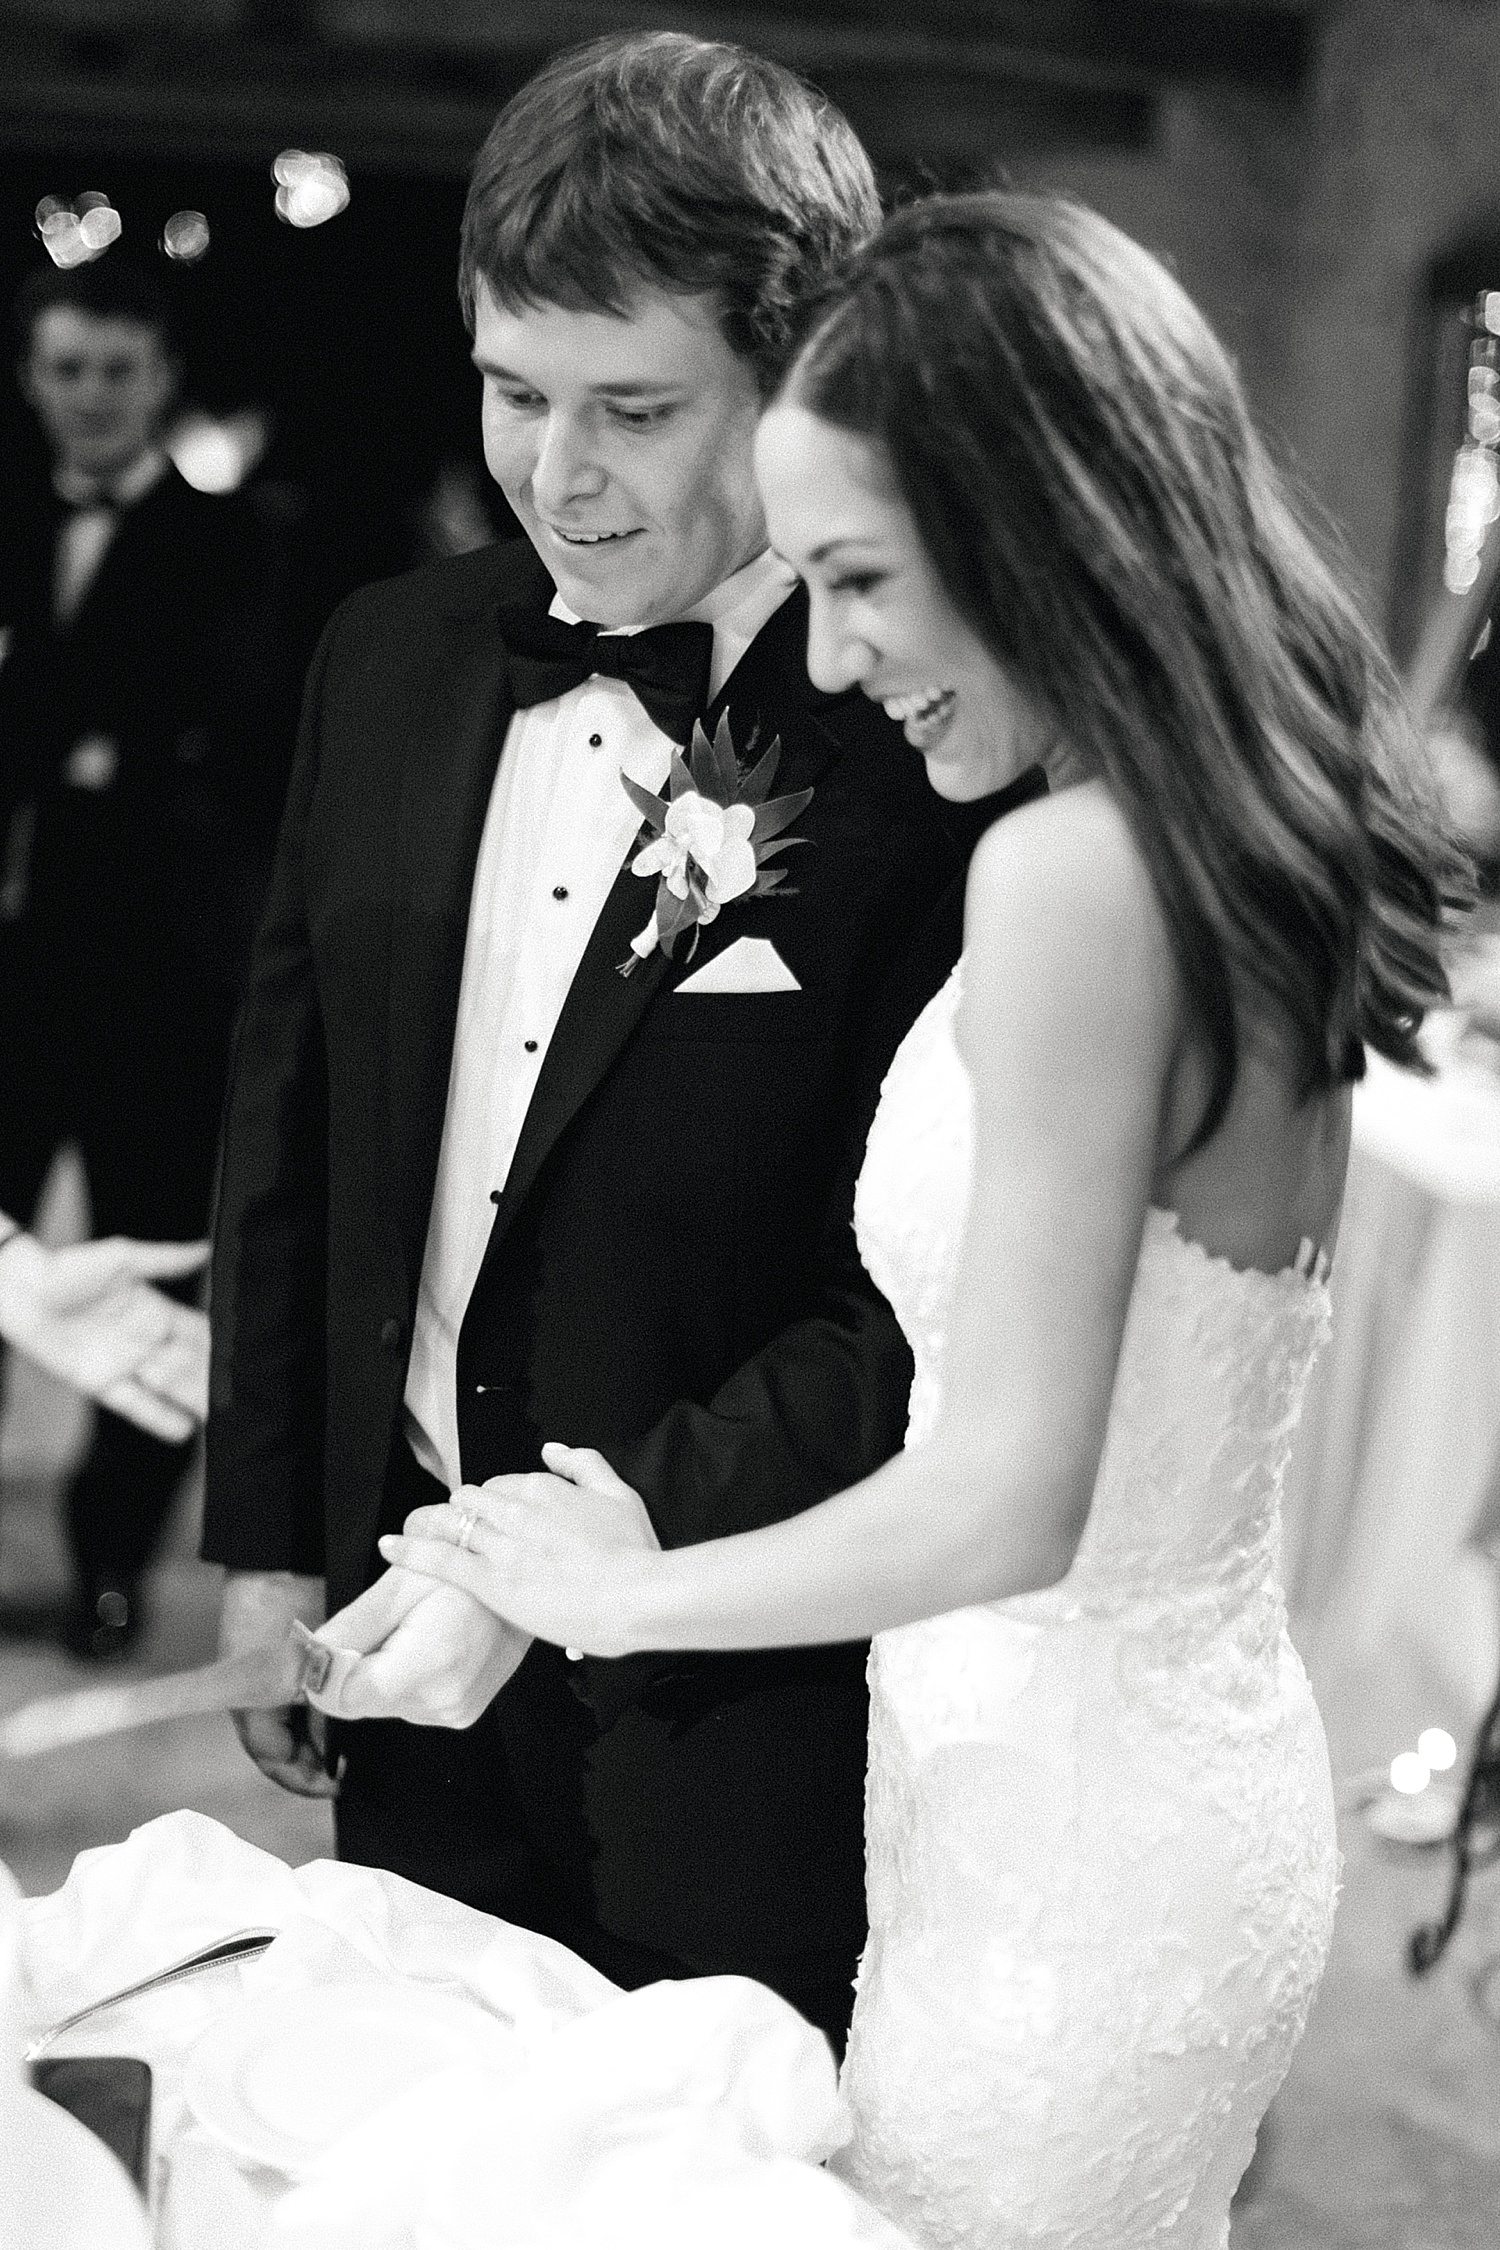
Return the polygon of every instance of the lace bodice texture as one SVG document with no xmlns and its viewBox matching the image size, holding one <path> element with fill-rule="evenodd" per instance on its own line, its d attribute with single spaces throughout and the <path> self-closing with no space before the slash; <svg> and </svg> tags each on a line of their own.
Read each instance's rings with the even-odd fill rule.
<svg viewBox="0 0 1500 2250">
<path fill-rule="evenodd" d="M 1287 1630 L 1278 1570 L 1280 1489 L 1309 1371 L 1330 1324 L 1328 1288 L 1307 1259 L 1280 1275 L 1240 1271 L 1185 1239 L 1171 1213 L 1152 1209 L 1145 1226 L 1106 1440 L 1086 1530 L 1069 1574 L 1054 1588 L 881 1634 L 872 1648 L 867 1854 L 871 1927 L 844 2079 L 856 2122 L 849 2175 L 919 2243 L 979 2250 L 1223 2250 L 1232 2193 L 1303 2024 L 1326 1957 L 1338 1872 L 1323 1730 Z M 920 1445 L 941 1407 L 945 1332 L 972 1171 L 972 1094 L 954 1036 L 961 969 L 914 1024 L 887 1077 L 859 1185 L 855 1221 L 864 1262 L 900 1317 L 916 1361 L 907 1444 Z"/>
</svg>

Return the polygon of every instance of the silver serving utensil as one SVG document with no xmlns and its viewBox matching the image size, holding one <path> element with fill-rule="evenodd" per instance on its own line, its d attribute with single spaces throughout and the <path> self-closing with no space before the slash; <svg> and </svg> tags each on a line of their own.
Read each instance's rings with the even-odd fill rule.
<svg viewBox="0 0 1500 2250">
<path fill-rule="evenodd" d="M 208 1665 L 143 1680 L 105 1684 L 36 1700 L 0 1722 L 0 1757 L 16 1760 L 41 1756 L 72 1745 L 170 1718 L 236 1709 L 279 1708 L 304 1700 L 308 1688 L 317 1693 L 326 1683 L 335 1651 L 314 1639 L 307 1627 L 295 1621 L 283 1643 L 229 1657 Z"/>
<path fill-rule="evenodd" d="M 271 1928 L 253 1928 L 236 1932 L 201 1948 L 165 1968 L 91 2002 L 47 2027 L 25 2048 L 23 2061 L 36 2061 L 60 2037 L 91 2018 L 129 2000 L 219 1966 L 228 1965 L 260 1956 L 280 1933 Z"/>
</svg>

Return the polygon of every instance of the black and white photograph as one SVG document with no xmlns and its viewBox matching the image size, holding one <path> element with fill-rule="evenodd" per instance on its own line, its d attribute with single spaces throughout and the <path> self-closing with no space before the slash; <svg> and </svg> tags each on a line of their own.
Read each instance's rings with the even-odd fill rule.
<svg viewBox="0 0 1500 2250">
<path fill-rule="evenodd" d="M 1500 5 L 1466 0 L 726 0 L 655 10 L 604 0 L 6 0 L 0 24 L 0 818 L 0 2245 L 5 2250 L 1495 2250 L 1500 2163 Z"/>
</svg>

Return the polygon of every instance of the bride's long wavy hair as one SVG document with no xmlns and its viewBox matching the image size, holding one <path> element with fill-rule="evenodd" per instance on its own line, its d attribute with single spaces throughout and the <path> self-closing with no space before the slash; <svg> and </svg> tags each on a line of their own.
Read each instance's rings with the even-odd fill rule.
<svg viewBox="0 0 1500 2250">
<path fill-rule="evenodd" d="M 896 214 L 815 312 L 782 394 L 884 450 L 945 592 L 1015 682 L 1112 789 L 1147 857 L 1211 1068 L 1211 1091 L 1194 1148 L 1222 1121 L 1251 1019 L 1269 1017 L 1289 1041 L 1304 1096 L 1362 1075 L 1366 1042 L 1401 1064 L 1424 1068 L 1415 1037 L 1425 1012 L 1449 996 L 1439 944 L 1447 914 L 1469 897 L 1468 868 L 1444 830 L 1393 672 L 1357 605 L 1318 551 L 1289 488 L 1256 433 L 1230 360 L 1191 301 L 1155 258 L 1095 213 L 1060 198 L 999 192 L 927 199 Z"/>
</svg>

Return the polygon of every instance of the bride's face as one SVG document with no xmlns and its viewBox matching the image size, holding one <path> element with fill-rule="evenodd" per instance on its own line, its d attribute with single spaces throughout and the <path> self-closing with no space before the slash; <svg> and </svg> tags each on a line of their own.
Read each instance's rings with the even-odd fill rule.
<svg viewBox="0 0 1500 2250">
<path fill-rule="evenodd" d="M 886 709 L 923 757 L 933 789 L 952 801 L 972 801 L 1004 786 L 1040 757 L 1045 733 L 1028 702 L 951 603 L 932 565 L 881 448 L 784 401 L 770 408 L 759 426 L 754 456 L 772 543 L 806 582 L 811 600 L 807 665 L 814 684 L 829 693 L 855 686 Z"/>
</svg>

